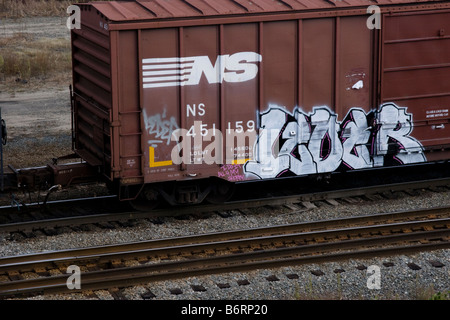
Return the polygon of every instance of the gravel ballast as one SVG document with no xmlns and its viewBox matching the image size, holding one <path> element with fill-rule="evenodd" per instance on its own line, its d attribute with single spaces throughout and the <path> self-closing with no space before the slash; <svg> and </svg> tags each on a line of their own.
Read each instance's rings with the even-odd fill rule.
<svg viewBox="0 0 450 320">
<path fill-rule="evenodd" d="M 151 299 L 168 299 L 172 300 L 197 299 L 265 300 L 326 299 L 427 299 L 434 297 L 442 297 L 450 291 L 450 250 L 439 250 L 435 251 L 387 257 L 375 257 L 371 259 L 355 260 L 295 266 L 241 273 L 233 273 L 205 276 L 153 283 L 122 289 L 121 294 L 128 299 L 144 299 L 150 291 Z M 85 232 L 71 232 L 49 237 L 42 236 L 20 241 L 7 241 L 3 235 L 1 255 L 6 256 L 92 246 L 206 233 L 244 228 L 256 227 L 370 214 L 450 205 L 450 192 L 436 192 L 424 191 L 416 196 L 408 196 L 397 199 L 374 201 L 362 201 L 350 204 L 342 203 L 337 206 L 333 206 L 320 202 L 316 208 L 296 211 L 284 207 L 255 209 L 243 214 L 235 212 L 227 218 L 223 218 L 219 215 L 212 215 L 204 219 L 192 216 L 181 219 L 170 217 L 162 218 L 162 224 L 155 224 L 147 220 L 140 221 L 133 227 Z M 38 296 L 31 299 L 115 299 L 107 289 L 86 294 L 82 293 Z M 374 274 L 370 266 L 378 267 L 380 277 L 379 288 L 368 282 Z"/>
</svg>

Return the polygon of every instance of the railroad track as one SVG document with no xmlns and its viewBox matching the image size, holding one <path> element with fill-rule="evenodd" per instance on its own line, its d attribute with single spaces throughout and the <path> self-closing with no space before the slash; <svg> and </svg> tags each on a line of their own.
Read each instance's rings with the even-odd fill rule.
<svg viewBox="0 0 450 320">
<path fill-rule="evenodd" d="M 41 227 L 45 226 L 44 223 L 52 221 L 64 221 L 66 218 L 69 223 L 70 218 L 77 218 L 90 215 L 94 213 L 117 213 L 120 208 L 116 205 L 117 197 L 113 195 L 108 195 L 104 196 L 100 196 L 49 201 L 47 203 L 39 202 L 35 202 L 26 204 L 20 203 L 15 203 L 9 206 L 0 206 L 0 232 L 30 231 L 37 228 L 34 226 L 38 226 L 41 221 Z M 22 224 L 23 228 L 20 227 Z"/>
<path fill-rule="evenodd" d="M 391 213 L 387 214 L 294 224 L 165 239 L 106 246 L 10 257 L 0 259 L 0 273 L 10 279 L 0 283 L 0 296 L 4 297 L 28 294 L 57 293 L 71 291 L 66 287 L 69 275 L 65 272 L 69 265 L 77 265 L 84 270 L 81 274 L 81 290 L 93 290 L 115 287 L 126 287 L 142 283 L 215 273 L 233 272 L 293 265 L 398 254 L 418 251 L 450 248 L 450 207 Z M 34 279 L 22 279 L 20 273 L 32 271 L 41 276 Z M 59 275 L 50 276 L 52 270 L 58 270 Z"/>
<path fill-rule="evenodd" d="M 300 210 L 307 209 L 313 201 L 317 201 L 341 199 L 348 199 L 352 197 L 364 196 L 369 198 L 373 195 L 380 194 L 394 193 L 400 191 L 413 192 L 413 190 L 439 187 L 450 188 L 450 178 L 441 178 L 437 179 L 385 184 L 367 187 L 348 188 L 344 189 L 288 195 L 279 195 L 273 196 L 267 195 L 262 198 L 239 200 L 232 201 L 218 205 L 214 204 L 203 204 L 194 206 L 172 207 L 147 211 L 127 211 L 109 212 L 98 214 L 93 214 L 89 212 L 85 214 L 79 212 L 75 215 L 68 214 L 62 217 L 55 217 L 16 222 L 0 223 L 0 233 L 31 232 L 38 230 L 48 230 L 52 228 L 73 227 L 77 227 L 92 224 L 102 224 L 112 222 L 126 223 L 131 220 L 132 221 L 142 219 L 153 219 L 166 216 L 178 216 L 194 214 L 201 214 L 215 212 L 223 212 L 253 208 L 262 207 L 269 205 L 272 206 L 292 205 L 293 210 Z M 103 200 L 113 198 L 113 196 L 103 197 Z"/>
</svg>

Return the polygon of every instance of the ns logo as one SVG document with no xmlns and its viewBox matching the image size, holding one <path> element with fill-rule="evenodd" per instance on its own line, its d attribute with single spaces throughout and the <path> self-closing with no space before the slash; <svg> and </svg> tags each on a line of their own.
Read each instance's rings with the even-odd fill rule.
<svg viewBox="0 0 450 320">
<path fill-rule="evenodd" d="M 142 60 L 143 88 L 151 88 L 177 86 L 181 86 L 198 85 L 203 75 L 210 84 L 227 82 L 232 83 L 244 82 L 254 79 L 258 73 L 258 63 L 262 61 L 262 56 L 254 52 L 240 52 L 230 55 L 219 55 L 213 64 L 208 56 L 203 56 L 164 58 L 151 58 Z"/>
</svg>

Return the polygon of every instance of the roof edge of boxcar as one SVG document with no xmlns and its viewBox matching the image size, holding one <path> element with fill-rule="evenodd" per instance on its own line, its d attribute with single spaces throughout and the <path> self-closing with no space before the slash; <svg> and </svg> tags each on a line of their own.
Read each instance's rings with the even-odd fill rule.
<svg viewBox="0 0 450 320">
<path fill-rule="evenodd" d="M 187 19 L 255 14 L 274 14 L 315 11 L 319 10 L 356 9 L 367 8 L 371 5 L 377 5 L 381 7 L 396 5 L 418 5 L 434 3 L 448 3 L 448 1 L 434 0 L 222 0 L 218 1 L 214 0 L 138 0 L 134 1 L 112 1 L 92 2 L 87 4 L 93 7 L 111 22 L 120 23 L 140 22 L 160 20 Z"/>
</svg>

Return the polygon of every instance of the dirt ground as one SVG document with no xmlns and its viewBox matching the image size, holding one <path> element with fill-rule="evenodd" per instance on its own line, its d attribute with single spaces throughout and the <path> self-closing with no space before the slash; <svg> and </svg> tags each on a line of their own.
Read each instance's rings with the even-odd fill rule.
<svg viewBox="0 0 450 320">
<path fill-rule="evenodd" d="M 34 17 L 11 19 L 0 19 L 0 37 L 5 37 L 14 35 L 16 33 L 28 33 L 34 35 L 35 39 L 42 38 L 63 38 L 70 39 L 70 33 L 66 26 L 67 17 L 66 15 L 61 17 Z"/>
<path fill-rule="evenodd" d="M 71 153 L 71 121 L 69 96 L 69 92 L 49 90 L 47 88 L 41 92 L 16 94 L 14 98 L 3 97 L 0 93 L 0 104 L 2 116 L 6 123 L 8 136 L 7 137 L 7 143 L 3 148 L 5 165 L 10 164 L 17 168 L 44 165 L 49 162 L 52 158 L 65 155 Z"/>
<path fill-rule="evenodd" d="M 2 118 L 6 121 L 8 140 L 3 149 L 4 153 L 4 166 L 10 164 L 17 168 L 44 165 L 52 158 L 65 155 L 71 153 L 71 121 L 69 92 L 70 78 L 70 73 L 59 78 L 64 80 L 54 81 L 50 80 L 42 81 L 32 79 L 26 83 L 21 83 L 10 79 L 0 78 L 0 105 Z M 63 38 L 69 41 L 71 32 L 65 27 L 65 18 L 55 17 L 32 18 L 10 19 L 0 19 L 0 37 L 10 37 L 17 33 L 24 33 L 32 35 L 33 40 L 57 38 Z"/>
</svg>

